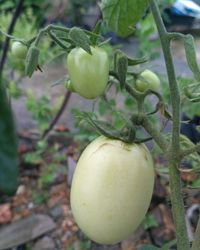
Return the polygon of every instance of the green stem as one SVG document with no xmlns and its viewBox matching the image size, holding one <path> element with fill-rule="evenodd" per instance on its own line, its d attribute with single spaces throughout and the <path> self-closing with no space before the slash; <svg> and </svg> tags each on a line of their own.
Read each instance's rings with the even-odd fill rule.
<svg viewBox="0 0 200 250">
<path fill-rule="evenodd" d="M 62 48 L 65 50 L 68 50 L 70 48 L 66 46 L 53 32 L 53 31 L 50 30 L 48 34 L 49 34 L 49 35 L 52 39 L 53 40 Z"/>
<path fill-rule="evenodd" d="M 148 118 L 149 117 L 144 116 L 141 120 L 142 120 L 141 124 L 145 129 L 153 138 L 157 144 L 162 150 L 163 152 L 167 154 L 168 148 L 167 142 L 162 134 L 160 134 L 160 133 L 150 121 Z"/>
<path fill-rule="evenodd" d="M 177 82 L 170 46 L 170 40 L 171 34 L 169 37 L 162 20 L 156 0 L 149 0 L 151 7 L 152 12 L 155 20 L 160 38 L 165 60 L 167 71 L 171 96 L 172 108 L 173 118 L 172 139 L 169 152 L 168 159 L 169 163 L 170 185 L 171 193 L 172 211 L 176 230 L 177 242 L 177 250 L 186 250 L 190 249 L 190 246 L 186 228 L 184 207 L 183 198 L 181 192 L 181 183 L 180 174 L 178 170 L 179 159 L 180 145 L 180 94 Z"/>
<path fill-rule="evenodd" d="M 36 37 L 37 38 L 33 38 L 33 42 L 35 42 L 35 44 L 37 47 L 41 39 L 45 33 L 48 33 L 52 31 L 61 31 L 67 33 L 69 33 L 70 29 L 68 28 L 63 27 L 55 25 L 49 24 L 51 25 L 49 25 L 46 27 L 40 30 L 40 31 Z"/>
<path fill-rule="evenodd" d="M 198 222 L 195 234 L 195 236 L 191 250 L 199 250 L 200 248 L 200 220 L 199 218 Z"/>
<path fill-rule="evenodd" d="M 173 151 L 174 156 L 180 148 L 179 138 L 180 134 L 180 94 L 176 77 L 170 46 L 170 40 L 168 36 L 168 34 L 164 26 L 157 4 L 155 0 L 150 0 L 151 4 L 151 7 L 154 18 L 157 25 L 158 30 L 161 42 L 161 44 L 165 60 L 168 77 L 171 96 L 172 107 L 173 111 L 173 121 L 172 142 L 172 149 L 176 149 L 174 153 Z"/>
</svg>

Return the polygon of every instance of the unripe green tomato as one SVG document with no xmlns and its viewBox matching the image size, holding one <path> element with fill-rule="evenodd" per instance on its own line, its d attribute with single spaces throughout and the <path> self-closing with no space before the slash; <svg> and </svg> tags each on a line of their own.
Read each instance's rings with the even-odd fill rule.
<svg viewBox="0 0 200 250">
<path fill-rule="evenodd" d="M 13 41 L 11 48 L 11 52 L 12 56 L 16 59 L 25 59 L 27 54 L 28 49 L 27 46 L 26 46 L 20 42 L 16 41 L 14 43 Z"/>
<path fill-rule="evenodd" d="M 109 73 L 109 61 L 107 53 L 102 49 L 98 47 L 91 47 L 92 56 L 81 48 L 75 48 L 68 54 L 67 61 L 67 65 L 70 79 L 74 89 L 77 93 L 84 97 L 88 99 L 93 99 L 103 94 L 107 84 Z"/>
<path fill-rule="evenodd" d="M 138 91 L 143 92 L 148 89 L 150 89 L 156 91 L 159 89 L 160 85 L 160 80 L 157 75 L 153 72 L 147 69 L 140 74 L 140 77 L 142 78 L 138 78 L 136 81 L 135 87 Z"/>
<path fill-rule="evenodd" d="M 80 229 L 92 240 L 101 244 L 114 244 L 121 241 L 131 235 L 138 227 L 144 218 L 150 203 L 152 195 L 154 183 L 154 171 L 152 158 L 147 148 L 142 144 L 128 144 L 118 140 L 109 139 L 101 136 L 88 145 L 82 154 L 77 164 L 72 183 L 71 192 L 71 206 L 73 215 Z"/>
</svg>

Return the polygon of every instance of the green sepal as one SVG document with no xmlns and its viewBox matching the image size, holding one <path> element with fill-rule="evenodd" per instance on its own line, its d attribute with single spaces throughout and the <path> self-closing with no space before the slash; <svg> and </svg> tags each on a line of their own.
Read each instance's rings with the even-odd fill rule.
<svg viewBox="0 0 200 250">
<path fill-rule="evenodd" d="M 77 47 L 80 47 L 90 54 L 92 54 L 90 46 L 90 41 L 88 37 L 85 32 L 82 29 L 75 27 L 71 29 L 69 33 L 69 37 L 70 37 Z"/>
<path fill-rule="evenodd" d="M 92 29 L 92 33 L 94 33 L 94 35 L 91 34 L 91 39 L 90 37 L 91 43 L 94 47 L 95 45 L 96 47 L 97 43 L 99 37 L 96 35 L 99 35 L 101 30 L 101 28 L 102 20 L 99 20 L 96 24 L 93 30 Z"/>
<path fill-rule="evenodd" d="M 195 48 L 194 39 L 192 35 L 185 35 L 183 41 L 184 39 L 184 44 L 186 55 L 187 62 L 190 69 L 193 73 L 196 80 L 200 81 L 200 71 L 199 66 L 197 62 L 196 52 Z"/>
<path fill-rule="evenodd" d="M 142 64 L 148 61 L 148 58 L 147 57 L 135 58 L 131 58 L 127 57 L 128 61 L 128 65 L 130 66 L 134 66 L 137 65 Z"/>
<path fill-rule="evenodd" d="M 34 45 L 32 45 L 29 49 L 27 55 L 25 65 L 25 74 L 30 77 L 31 77 L 33 73 L 37 68 L 38 67 L 39 55 L 40 52 L 38 48 Z"/>
<path fill-rule="evenodd" d="M 134 142 L 136 138 L 136 130 L 134 126 L 133 125 L 132 123 L 131 126 L 126 126 L 125 131 L 123 131 L 124 136 L 127 138 L 127 141 L 132 142 Z"/>
<path fill-rule="evenodd" d="M 72 92 L 76 92 L 74 89 L 74 88 L 71 81 L 69 80 L 67 80 L 64 84 L 64 85 L 66 88 L 68 90 Z"/>
<path fill-rule="evenodd" d="M 122 90 L 124 86 L 126 81 L 126 77 L 128 66 L 128 61 L 126 56 L 122 53 L 120 53 L 119 55 L 118 53 L 116 64 L 116 69 L 117 73 L 120 83 L 121 88 Z"/>
</svg>

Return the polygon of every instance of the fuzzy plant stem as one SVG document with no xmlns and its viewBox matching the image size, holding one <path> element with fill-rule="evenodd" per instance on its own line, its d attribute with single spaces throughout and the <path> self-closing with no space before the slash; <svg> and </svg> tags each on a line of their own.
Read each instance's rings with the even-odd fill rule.
<svg viewBox="0 0 200 250">
<path fill-rule="evenodd" d="M 198 220 L 197 229 L 196 230 L 194 239 L 193 244 L 191 250 L 199 250 L 200 248 L 200 219 Z"/>
<path fill-rule="evenodd" d="M 178 168 L 180 162 L 179 158 L 180 146 L 180 93 L 177 82 L 176 77 L 170 46 L 170 39 L 163 23 L 158 6 L 156 0 L 149 0 L 151 6 L 151 10 L 157 27 L 161 43 L 167 70 L 170 91 L 171 97 L 173 118 L 172 139 L 168 156 L 169 167 L 170 183 L 172 210 L 175 225 L 177 241 L 177 250 L 190 250 L 190 245 L 187 233 L 185 219 L 185 215 L 183 199 L 181 189 L 181 183 L 180 174 Z"/>
</svg>

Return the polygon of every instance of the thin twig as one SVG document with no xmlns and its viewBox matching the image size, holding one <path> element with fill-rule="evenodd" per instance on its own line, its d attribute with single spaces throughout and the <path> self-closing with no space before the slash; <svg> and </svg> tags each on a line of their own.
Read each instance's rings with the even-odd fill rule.
<svg viewBox="0 0 200 250">
<path fill-rule="evenodd" d="M 54 118 L 51 122 L 49 126 L 43 133 L 41 137 L 43 140 L 53 128 L 61 116 L 65 109 L 69 101 L 71 94 L 70 90 L 69 92 L 68 90 L 65 95 L 65 97 L 62 103 L 60 108 Z"/>
</svg>

